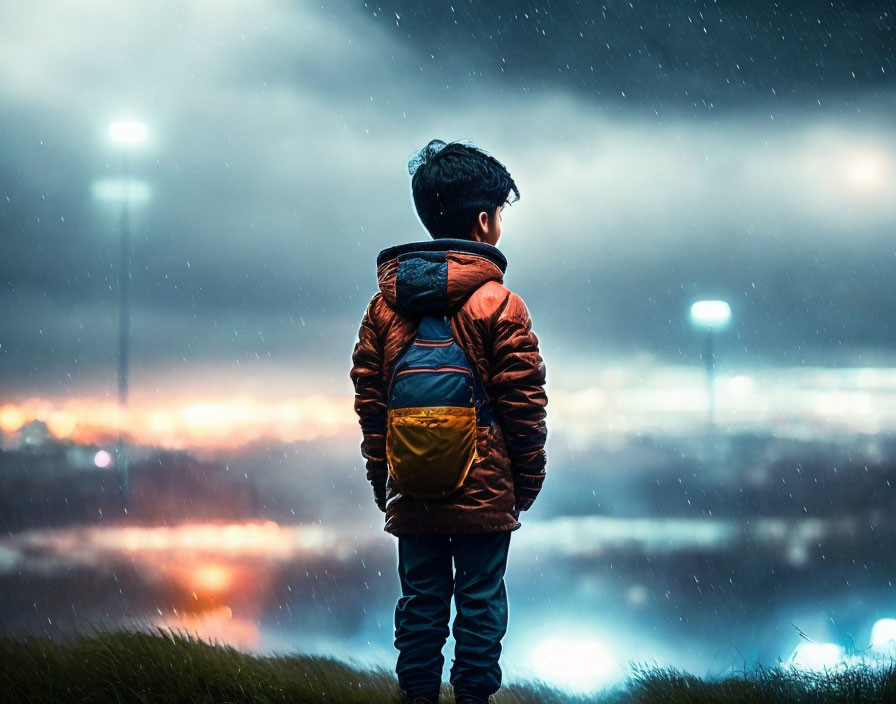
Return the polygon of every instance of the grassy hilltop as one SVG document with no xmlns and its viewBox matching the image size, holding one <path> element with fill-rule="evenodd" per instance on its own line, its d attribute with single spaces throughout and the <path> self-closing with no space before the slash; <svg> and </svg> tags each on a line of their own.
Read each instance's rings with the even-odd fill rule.
<svg viewBox="0 0 896 704">
<path fill-rule="evenodd" d="M 176 702 L 195 704 L 287 703 L 394 704 L 402 700 L 393 672 L 385 669 L 360 670 L 330 658 L 314 656 L 262 657 L 244 654 L 230 647 L 205 643 L 190 636 L 160 630 L 152 633 L 118 632 L 82 637 L 70 644 L 60 645 L 43 638 L 16 640 L 0 637 L 0 701 L 41 703 Z M 625 685 L 596 697 L 573 697 L 538 682 L 504 686 L 495 697 L 496 704 L 706 704 L 820 703 L 835 702 L 871 704 L 896 702 L 896 663 L 882 669 L 864 667 L 824 674 L 799 674 L 777 667 L 763 668 L 721 681 L 706 682 L 672 669 L 634 667 Z M 448 685 L 443 686 L 442 704 L 454 702 Z"/>
</svg>

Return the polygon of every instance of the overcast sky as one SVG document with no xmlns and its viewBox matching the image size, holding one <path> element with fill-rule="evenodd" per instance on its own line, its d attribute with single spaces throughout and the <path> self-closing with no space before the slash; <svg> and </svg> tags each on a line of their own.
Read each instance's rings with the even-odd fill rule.
<svg viewBox="0 0 896 704">
<path fill-rule="evenodd" d="M 140 119 L 149 126 L 149 142 L 128 157 L 130 173 L 146 181 L 152 197 L 134 208 L 132 389 L 137 394 L 204 381 L 204 389 L 258 377 L 291 390 L 347 391 L 351 348 L 365 304 L 376 289 L 375 256 L 384 246 L 428 238 L 413 211 L 406 160 L 431 138 L 472 140 L 507 164 L 523 196 L 506 214 L 500 247 L 510 260 L 505 283 L 526 299 L 547 360 L 554 365 L 612 365 L 640 355 L 661 364 L 699 364 L 699 343 L 687 320 L 688 306 L 699 297 L 723 297 L 731 303 L 733 323 L 718 342 L 720 365 L 894 365 L 896 158 L 893 13 L 885 3 L 771 3 L 641 2 L 580 4 L 231 2 L 132 3 L 37 2 L 0 5 L 0 227 L 4 251 L 0 261 L 0 386 L 6 396 L 114 393 L 117 328 L 118 207 L 93 199 L 92 183 L 121 175 L 126 159 L 105 134 L 113 119 Z"/>
</svg>

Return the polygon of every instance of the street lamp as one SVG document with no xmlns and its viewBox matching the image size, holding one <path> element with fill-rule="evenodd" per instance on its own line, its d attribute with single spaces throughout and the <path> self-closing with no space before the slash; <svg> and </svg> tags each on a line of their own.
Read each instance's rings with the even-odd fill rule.
<svg viewBox="0 0 896 704">
<path fill-rule="evenodd" d="M 119 274 L 120 314 L 118 349 L 118 395 L 119 407 L 123 418 L 127 418 L 128 392 L 128 365 L 131 315 L 129 294 L 130 274 L 130 204 L 148 199 L 149 190 L 145 183 L 131 179 L 129 175 L 130 167 L 129 157 L 131 150 L 145 143 L 148 136 L 148 129 L 145 124 L 134 121 L 119 121 L 109 125 L 108 134 L 113 143 L 123 150 L 123 171 L 121 179 L 100 181 L 94 184 L 93 193 L 97 199 L 121 203 L 120 224 L 120 238 L 121 244 Z M 126 511 L 130 495 L 129 460 L 120 423 L 115 457 L 119 481 L 119 496 Z"/>
<path fill-rule="evenodd" d="M 693 303 L 690 309 L 691 322 L 697 327 L 705 330 L 704 347 L 703 357 L 707 375 L 707 385 L 709 400 L 709 423 L 711 429 L 714 425 L 714 417 L 715 407 L 713 350 L 714 346 L 714 331 L 726 326 L 730 319 L 731 315 L 730 307 L 727 302 L 720 300 L 703 300 Z"/>
<path fill-rule="evenodd" d="M 146 125 L 142 123 L 133 121 L 119 121 L 109 125 L 108 132 L 111 139 L 116 143 L 123 144 L 139 145 L 145 143 L 148 135 L 148 129 Z"/>
</svg>

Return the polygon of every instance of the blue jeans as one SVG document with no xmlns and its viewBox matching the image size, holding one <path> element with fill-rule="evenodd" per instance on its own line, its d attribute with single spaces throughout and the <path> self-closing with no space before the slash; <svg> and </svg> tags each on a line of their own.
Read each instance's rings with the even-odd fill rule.
<svg viewBox="0 0 896 704">
<path fill-rule="evenodd" d="M 504 580 L 511 530 L 496 532 L 402 534 L 398 536 L 398 569 L 402 592 L 395 610 L 395 646 L 399 652 L 396 669 L 400 687 L 411 696 L 436 697 L 440 688 L 444 657 L 441 652 L 449 633 L 450 606 L 453 593 L 456 610 L 452 633 L 456 643 L 455 656 L 450 672 L 450 681 L 456 693 L 468 693 L 485 698 L 499 689 L 501 682 L 500 656 L 502 639 L 507 630 L 508 604 Z M 456 570 L 452 576 L 452 557 Z"/>
</svg>

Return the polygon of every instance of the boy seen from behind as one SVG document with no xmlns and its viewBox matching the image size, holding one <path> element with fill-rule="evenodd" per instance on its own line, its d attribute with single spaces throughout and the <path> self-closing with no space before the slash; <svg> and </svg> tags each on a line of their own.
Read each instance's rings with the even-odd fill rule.
<svg viewBox="0 0 896 704">
<path fill-rule="evenodd" d="M 504 165 L 473 145 L 432 140 L 409 163 L 415 207 L 432 240 L 402 244 L 382 250 L 377 257 L 379 291 L 371 298 L 361 323 L 350 371 L 362 433 L 361 449 L 377 506 L 385 513 L 385 531 L 397 536 L 400 595 L 395 611 L 396 674 L 409 703 L 438 702 L 452 596 L 457 610 L 452 632 L 457 645 L 449 676 L 457 703 L 484 704 L 501 685 L 500 653 L 508 622 L 508 603 L 504 580 L 511 532 L 521 527 L 518 516 L 535 502 L 545 478 L 546 405 L 545 368 L 527 308 L 520 297 L 502 285 L 508 261 L 496 247 L 501 236 L 502 211 L 520 192 Z"/>
</svg>

